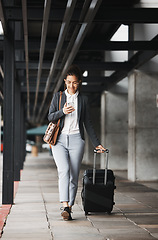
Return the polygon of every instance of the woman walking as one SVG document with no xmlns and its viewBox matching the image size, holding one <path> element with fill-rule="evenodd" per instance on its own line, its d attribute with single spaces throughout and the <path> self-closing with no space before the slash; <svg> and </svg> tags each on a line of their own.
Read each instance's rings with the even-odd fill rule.
<svg viewBox="0 0 158 240">
<path fill-rule="evenodd" d="M 50 107 L 48 117 L 49 121 L 57 122 L 60 118 L 60 128 L 58 138 L 55 146 L 52 146 L 52 151 L 53 155 L 57 168 L 59 180 L 59 193 L 60 201 L 63 205 L 63 211 L 60 213 L 64 220 L 72 220 L 71 214 L 71 210 L 74 203 L 77 191 L 78 185 L 78 180 L 81 162 L 83 157 L 84 149 L 84 126 L 90 138 L 93 145 L 96 149 L 100 149 L 100 152 L 104 152 L 106 150 L 100 143 L 95 133 L 90 120 L 89 113 L 88 101 L 87 97 L 80 94 L 80 89 L 82 82 L 82 76 L 80 70 L 77 66 L 73 65 L 68 69 L 64 80 L 65 82 L 65 90 L 62 95 L 61 102 L 61 107 L 59 111 L 59 103 L 60 93 L 58 92 L 54 94 Z"/>
</svg>

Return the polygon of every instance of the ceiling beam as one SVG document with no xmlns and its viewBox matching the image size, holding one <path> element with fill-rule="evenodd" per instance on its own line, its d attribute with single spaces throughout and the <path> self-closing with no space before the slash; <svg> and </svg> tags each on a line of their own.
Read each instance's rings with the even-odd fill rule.
<svg viewBox="0 0 158 240">
<path fill-rule="evenodd" d="M 33 84 L 35 85 L 36 84 L 37 78 L 36 76 L 29 76 L 30 84 L 30 85 Z M 24 85 L 26 85 L 25 80 L 26 82 L 26 78 L 21 76 L 19 79 L 21 82 L 22 87 Z M 45 84 L 47 80 L 47 77 L 42 77 L 40 82 L 40 86 L 42 84 Z"/>
<path fill-rule="evenodd" d="M 8 20 L 13 20 L 20 21 L 22 20 L 22 16 L 21 9 L 20 7 L 16 7 L 16 9 L 13 5 L 12 7 L 6 7 L 6 15 Z M 33 8 L 28 7 L 28 20 L 33 21 L 43 21 L 43 8 L 37 8 L 39 7 Z M 65 9 L 63 8 L 59 8 L 55 9 L 55 8 L 51 10 L 52 14 L 51 13 L 49 21 L 58 22 L 62 22 L 65 13 Z M 80 13 L 79 9 L 77 10 L 75 10 L 75 16 L 73 16 L 73 18 L 76 22 L 77 21 Z"/>
<path fill-rule="evenodd" d="M 114 23 L 123 23 L 127 24 L 132 23 L 158 23 L 158 8 L 134 8 L 126 7 L 128 8 L 120 7 L 118 8 L 113 6 L 109 7 L 106 6 L 99 9 L 94 20 L 94 22 L 101 23 L 105 22 L 105 23 L 109 22 Z M 21 8 L 19 7 L 14 8 L 14 6 L 12 7 L 5 7 L 6 11 L 6 16 L 8 20 L 11 20 L 22 21 L 22 19 Z M 28 20 L 37 21 L 42 21 L 43 19 L 43 8 L 28 8 Z M 57 8 L 59 9 L 52 9 L 52 13 L 50 16 L 50 21 L 57 22 L 62 22 L 65 10 L 63 9 Z M 78 22 L 78 20 L 80 16 L 80 10 L 75 8 L 74 13 L 72 19 L 73 22 Z"/>
<path fill-rule="evenodd" d="M 29 45 L 29 49 L 30 51 L 34 50 L 35 51 L 39 51 L 40 46 L 41 42 L 39 38 L 35 39 L 31 38 L 29 40 L 28 47 Z M 48 39 L 45 45 L 45 49 L 51 51 L 49 50 L 53 51 L 54 51 L 54 50 L 56 46 L 56 40 L 53 40 L 53 38 L 50 42 Z M 16 40 L 15 43 L 15 49 L 20 50 L 24 49 L 24 44 L 23 40 Z M 1 44 L 2 41 L 0 41 L 0 43 Z M 1 49 L 1 45 L 0 45 L 0 49 Z"/>
<path fill-rule="evenodd" d="M 17 70 L 26 69 L 26 65 L 24 61 L 17 61 L 15 64 Z M 28 65 L 30 70 L 38 70 L 39 63 L 35 61 L 35 62 L 30 61 Z M 42 65 L 42 69 L 45 70 L 49 70 L 51 65 L 51 62 L 44 62 Z M 57 67 L 57 69 L 60 69 L 60 64 L 58 64 Z"/>
<path fill-rule="evenodd" d="M 34 86 L 30 86 L 30 94 L 33 93 L 35 94 L 36 90 L 36 85 Z M 39 88 L 39 93 L 43 93 L 45 88 L 45 86 L 41 86 L 41 84 Z M 23 86 L 21 88 L 21 92 L 23 93 L 27 93 L 27 87 Z M 53 91 L 49 90 L 48 93 L 51 93 Z"/>
<path fill-rule="evenodd" d="M 118 51 L 143 50 L 147 50 L 145 51 L 152 50 L 157 50 L 158 48 L 158 40 L 153 42 L 154 41 L 109 41 L 98 40 L 94 41 L 85 41 L 82 45 L 80 49 L 80 51 L 111 51 L 113 50 Z"/>
<path fill-rule="evenodd" d="M 86 70 L 88 71 L 93 69 L 102 71 L 111 70 L 119 70 L 126 69 L 128 70 L 131 66 L 132 65 L 128 62 L 95 62 L 81 61 L 83 62 L 78 61 L 74 61 L 74 65 L 75 64 L 79 65 L 82 70 Z"/>
<path fill-rule="evenodd" d="M 116 8 L 112 6 L 111 8 L 104 7 L 99 9 L 99 10 L 95 18 L 96 22 L 106 22 L 127 24 L 132 23 L 158 23 L 158 8 L 121 8 Z"/>
<path fill-rule="evenodd" d="M 93 40 L 87 40 L 83 42 L 79 50 L 80 52 L 83 51 L 108 51 L 116 50 L 120 51 L 135 50 L 147 50 L 145 51 L 152 50 L 156 50 L 158 47 L 158 40 L 154 42 L 148 41 L 105 41 L 96 39 L 95 41 Z M 34 40 L 29 39 L 29 41 L 28 45 L 29 51 L 39 51 L 40 45 L 40 39 Z M 47 41 L 47 43 L 45 45 L 45 51 L 54 52 L 54 51 L 56 47 L 56 41 L 52 41 Z M 15 43 L 15 49 L 18 50 L 23 50 L 24 48 L 24 42 L 21 40 L 16 40 Z M 4 50 L 3 49 L 3 40 L 0 40 L 0 51 Z M 68 46 L 69 45 L 64 43 L 64 49 L 66 50 Z"/>
<path fill-rule="evenodd" d="M 74 64 L 76 64 L 80 66 L 82 70 L 89 70 L 93 69 L 100 70 L 111 70 L 126 69 L 130 68 L 130 63 L 126 62 L 97 62 L 79 61 L 74 61 Z M 15 65 L 17 70 L 25 70 L 26 66 L 24 61 L 17 61 Z M 29 70 L 38 70 L 38 63 L 34 62 L 29 63 Z M 51 65 L 51 62 L 47 63 L 43 62 L 42 69 L 45 70 L 49 70 Z M 61 70 L 61 64 L 58 63 L 56 66 L 56 70 Z M 31 71 L 30 73 L 30 80 L 31 78 Z"/>
</svg>

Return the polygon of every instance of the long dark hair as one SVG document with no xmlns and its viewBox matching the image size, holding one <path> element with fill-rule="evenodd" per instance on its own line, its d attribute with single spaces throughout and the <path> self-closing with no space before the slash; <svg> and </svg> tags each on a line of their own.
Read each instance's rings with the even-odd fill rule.
<svg viewBox="0 0 158 240">
<path fill-rule="evenodd" d="M 81 90 L 82 82 L 82 74 L 80 68 L 76 65 L 71 65 L 68 69 L 65 75 L 64 79 L 68 78 L 66 77 L 70 75 L 72 76 L 76 76 L 76 77 L 78 80 L 79 82 L 80 80 L 78 90 L 80 91 Z M 64 86 L 64 91 L 66 88 L 66 83 Z"/>
</svg>

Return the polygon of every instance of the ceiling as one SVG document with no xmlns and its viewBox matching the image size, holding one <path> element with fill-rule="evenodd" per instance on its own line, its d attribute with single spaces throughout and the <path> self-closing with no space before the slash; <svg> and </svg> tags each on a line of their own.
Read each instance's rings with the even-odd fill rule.
<svg viewBox="0 0 158 240">
<path fill-rule="evenodd" d="M 109 41 L 121 24 L 128 25 L 130 30 L 133 23 L 158 23 L 158 9 L 154 8 L 141 8 L 138 0 L 51 0 L 0 0 L 0 17 L 5 34 L 8 30 L 7 26 L 9 21 L 14 22 L 15 48 L 15 63 L 16 75 L 20 82 L 22 95 L 25 102 L 26 114 L 28 122 L 35 125 L 46 121 L 50 103 L 53 93 L 63 89 L 63 79 L 67 67 L 73 63 L 78 64 L 83 72 L 87 70 L 89 75 L 86 79 L 87 85 L 82 85 L 82 91 L 90 96 L 91 102 L 95 102 L 97 98 L 103 90 L 109 90 L 126 76 L 132 69 L 137 68 L 156 55 L 158 50 L 157 35 L 149 41 L 133 41 L 131 33 L 130 36 L 130 41 L 123 42 L 119 41 Z M 114 50 L 129 50 L 129 57 L 128 61 L 120 62 L 105 62 L 105 52 Z M 0 84 L 1 96 L 3 100 L 3 36 L 1 36 L 0 43 L 1 82 Z M 103 76 L 105 70 L 110 70 L 114 72 L 108 77 Z"/>
</svg>

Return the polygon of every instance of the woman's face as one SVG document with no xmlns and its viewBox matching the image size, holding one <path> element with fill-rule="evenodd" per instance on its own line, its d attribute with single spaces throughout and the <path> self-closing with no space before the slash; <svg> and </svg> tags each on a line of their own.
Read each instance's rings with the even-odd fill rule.
<svg viewBox="0 0 158 240">
<path fill-rule="evenodd" d="M 75 94 L 78 88 L 80 82 L 79 82 L 77 77 L 74 75 L 69 75 L 65 78 L 67 79 L 64 79 L 65 83 L 67 87 L 68 93 L 72 95 Z"/>
</svg>

